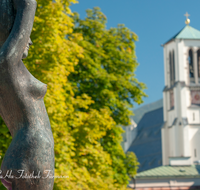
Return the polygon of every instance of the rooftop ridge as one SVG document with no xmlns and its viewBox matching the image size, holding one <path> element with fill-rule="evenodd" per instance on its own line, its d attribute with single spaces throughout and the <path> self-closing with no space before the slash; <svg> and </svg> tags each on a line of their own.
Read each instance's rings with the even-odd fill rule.
<svg viewBox="0 0 200 190">
<path fill-rule="evenodd" d="M 166 166 L 161 166 L 144 171 L 140 172 L 136 175 L 136 178 L 144 178 L 151 177 L 149 178 L 158 177 L 167 177 L 174 176 L 178 177 L 189 176 L 200 176 L 200 165 L 177 165 L 173 166 L 169 165 L 164 165 Z"/>
<path fill-rule="evenodd" d="M 175 39 L 193 39 L 197 40 L 198 38 L 200 41 L 200 31 L 188 25 L 185 26 L 185 27 L 181 29 L 178 33 L 171 38 L 165 43 L 164 44 L 164 45 Z"/>
</svg>

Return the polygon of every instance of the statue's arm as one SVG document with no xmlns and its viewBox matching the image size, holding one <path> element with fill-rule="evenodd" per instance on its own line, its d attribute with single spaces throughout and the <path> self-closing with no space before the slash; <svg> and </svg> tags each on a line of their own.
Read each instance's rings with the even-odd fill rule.
<svg viewBox="0 0 200 190">
<path fill-rule="evenodd" d="M 14 6 L 16 10 L 16 15 L 13 27 L 10 34 L 8 38 L 4 44 L 1 49 L 0 56 L 0 64 L 3 61 L 11 66 L 14 64 L 14 65 L 19 62 L 22 58 L 23 53 L 28 43 L 29 38 L 32 30 L 34 20 L 35 12 L 37 4 L 35 0 L 13 0 Z"/>
</svg>

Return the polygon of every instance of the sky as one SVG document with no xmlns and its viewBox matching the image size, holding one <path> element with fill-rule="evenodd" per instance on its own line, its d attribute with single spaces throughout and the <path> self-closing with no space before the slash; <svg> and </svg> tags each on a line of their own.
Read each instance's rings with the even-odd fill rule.
<svg viewBox="0 0 200 190">
<path fill-rule="evenodd" d="M 119 0 L 79 0 L 79 4 L 73 4 L 70 9 L 74 12 L 78 12 L 81 18 L 83 19 L 87 16 L 85 10 L 95 7 L 100 7 L 102 12 L 106 15 L 108 21 L 107 24 L 107 28 L 115 27 L 119 24 L 123 24 L 138 35 L 139 40 L 136 43 L 136 54 L 139 65 L 135 73 L 138 80 L 146 84 L 147 88 L 144 92 L 149 96 L 143 99 L 144 103 L 140 105 L 134 104 L 135 109 L 144 105 L 158 100 L 162 98 L 162 92 L 164 88 L 164 74 L 163 51 L 162 45 L 182 29 L 185 25 L 186 18 L 184 15 L 187 11 L 190 15 L 190 26 L 200 30 L 200 0 L 194 0 L 190 1 L 186 0 Z"/>
</svg>

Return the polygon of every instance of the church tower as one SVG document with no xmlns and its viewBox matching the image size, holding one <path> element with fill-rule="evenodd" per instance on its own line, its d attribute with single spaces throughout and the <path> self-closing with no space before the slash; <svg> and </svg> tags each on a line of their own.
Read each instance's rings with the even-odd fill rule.
<svg viewBox="0 0 200 190">
<path fill-rule="evenodd" d="M 163 45 L 164 49 L 164 65 L 165 87 L 163 91 L 163 106 L 164 124 L 162 128 L 162 159 L 163 165 L 191 165 L 200 160 L 200 32 L 189 25 L 190 21 L 187 16 L 189 16 L 186 12 L 186 26 L 172 38 Z"/>
</svg>

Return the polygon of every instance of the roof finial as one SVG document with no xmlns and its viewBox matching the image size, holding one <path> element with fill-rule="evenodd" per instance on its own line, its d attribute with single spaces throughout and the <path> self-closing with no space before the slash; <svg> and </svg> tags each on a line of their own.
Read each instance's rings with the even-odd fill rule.
<svg viewBox="0 0 200 190">
<path fill-rule="evenodd" d="M 186 12 L 187 13 L 183 16 L 186 16 L 186 19 L 185 24 L 188 25 L 190 24 L 190 19 L 187 17 L 191 16 Z"/>
</svg>

